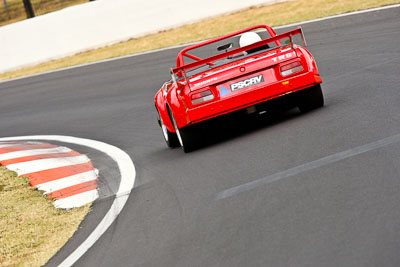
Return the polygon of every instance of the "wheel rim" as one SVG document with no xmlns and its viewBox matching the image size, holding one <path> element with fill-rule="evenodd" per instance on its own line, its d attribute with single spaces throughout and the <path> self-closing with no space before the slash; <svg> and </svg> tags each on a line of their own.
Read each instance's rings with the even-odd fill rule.
<svg viewBox="0 0 400 267">
<path fill-rule="evenodd" d="M 179 129 L 176 128 L 178 127 L 175 127 L 176 133 L 180 144 L 183 148 L 183 142 L 180 134 Z"/>
<path fill-rule="evenodd" d="M 169 140 L 168 135 L 168 131 L 166 127 L 161 118 L 160 114 L 157 112 L 158 121 L 160 122 L 161 127 L 164 138 L 167 143 Z"/>
<path fill-rule="evenodd" d="M 162 132 L 164 137 L 167 142 L 169 141 L 168 136 L 168 132 L 166 131 L 168 131 L 166 127 L 161 120 L 161 124 Z"/>
<path fill-rule="evenodd" d="M 183 148 L 183 142 L 178 128 L 176 122 L 174 118 L 172 116 L 172 120 L 176 133 L 176 134 L 178 138 L 180 144 Z"/>
</svg>

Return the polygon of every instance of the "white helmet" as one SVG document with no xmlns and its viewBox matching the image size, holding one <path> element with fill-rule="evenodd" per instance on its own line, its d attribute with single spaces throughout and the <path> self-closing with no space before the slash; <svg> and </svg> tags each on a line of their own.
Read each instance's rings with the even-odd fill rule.
<svg viewBox="0 0 400 267">
<path fill-rule="evenodd" d="M 242 47 L 253 44 L 254 43 L 258 42 L 262 40 L 260 36 L 257 33 L 253 32 L 246 32 L 240 36 L 239 43 L 240 47 Z"/>
</svg>

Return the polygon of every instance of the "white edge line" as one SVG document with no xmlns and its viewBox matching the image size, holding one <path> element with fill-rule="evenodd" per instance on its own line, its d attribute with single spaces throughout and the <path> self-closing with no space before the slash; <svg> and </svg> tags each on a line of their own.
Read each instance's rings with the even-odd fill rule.
<svg viewBox="0 0 400 267">
<path fill-rule="evenodd" d="M 357 11 L 328 16 L 326 17 L 309 20 L 280 26 L 274 27 L 272 28 L 276 29 L 279 29 L 296 26 L 322 21 L 337 18 L 355 15 L 371 12 L 400 7 L 400 4 L 392 4 L 394 5 L 389 5 L 373 8 Z"/>
<path fill-rule="evenodd" d="M 73 252 L 59 265 L 60 267 L 71 266 L 94 244 L 111 225 L 117 217 L 125 205 L 131 191 L 134 185 L 136 174 L 135 167 L 132 160 L 128 154 L 122 150 L 114 146 L 98 141 L 76 137 L 55 135 L 35 135 L 31 136 L 7 137 L 0 138 L 0 141 L 29 140 L 48 140 L 64 142 L 86 146 L 100 151 L 108 155 L 117 163 L 121 176 L 121 181 L 114 200 L 109 210 L 94 230 L 80 246 Z"/>
<path fill-rule="evenodd" d="M 49 71 L 15 78 L 7 80 L 0 81 L 0 84 L 33 77 L 59 72 L 71 69 L 83 67 L 113 61 L 133 57 L 154 53 L 160 52 L 172 49 L 179 48 L 202 42 L 201 40 L 196 42 L 183 44 L 154 50 L 117 57 L 105 59 L 94 62 L 86 63 L 82 64 Z M 400 4 L 395 4 L 379 7 L 373 8 L 357 11 L 335 15 L 329 16 L 322 18 L 314 19 L 281 26 L 273 27 L 275 29 L 280 29 L 317 22 L 336 18 L 343 17 L 365 13 L 394 8 L 400 7 Z"/>
</svg>

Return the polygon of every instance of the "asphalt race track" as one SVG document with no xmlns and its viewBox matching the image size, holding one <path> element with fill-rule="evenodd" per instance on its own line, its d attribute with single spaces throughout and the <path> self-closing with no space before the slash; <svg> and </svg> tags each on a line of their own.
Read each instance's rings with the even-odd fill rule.
<svg viewBox="0 0 400 267">
<path fill-rule="evenodd" d="M 252 124 L 239 120 L 229 127 L 210 128 L 208 145 L 190 154 L 184 154 L 181 149 L 167 149 L 156 121 L 153 96 L 169 75 L 167 69 L 173 65 L 178 49 L 174 49 L 7 82 L 0 84 L 0 114 L 1 136 L 44 134 L 69 135 L 103 141 L 121 148 L 133 158 L 137 171 L 136 184 L 124 209 L 116 221 L 89 251 L 74 266 L 334 266 L 400 266 L 400 36 L 400 7 L 312 23 L 303 25 L 309 49 L 316 59 L 324 82 L 325 107 L 304 115 L 294 108 L 280 117 L 258 119 Z M 78 244 L 79 236 L 87 234 L 96 222 L 97 207 L 110 199 L 106 197 L 95 204 L 95 209 L 71 242 L 49 262 L 48 266 L 57 266 Z"/>
</svg>

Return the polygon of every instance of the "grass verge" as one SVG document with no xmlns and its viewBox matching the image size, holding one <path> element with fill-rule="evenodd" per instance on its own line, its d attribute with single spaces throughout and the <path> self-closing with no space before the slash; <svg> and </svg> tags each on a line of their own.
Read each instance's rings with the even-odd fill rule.
<svg viewBox="0 0 400 267">
<path fill-rule="evenodd" d="M 90 204 L 75 209 L 67 210 L 56 209 L 48 199 L 42 195 L 40 191 L 34 189 L 28 185 L 28 179 L 23 177 L 17 177 L 16 173 L 8 170 L 4 167 L 0 167 L 0 260 L 1 266 L 42 266 L 62 247 L 78 228 L 79 225 L 85 216 L 90 210 Z"/>
<path fill-rule="evenodd" d="M 0 80 L 4 80 L 43 72 L 115 57 L 137 53 L 207 39 L 225 34 L 239 29 L 258 24 L 267 24 L 271 26 L 277 26 L 339 14 L 376 7 L 393 4 L 400 3 L 400 0 L 294 0 L 296 1 L 283 2 L 261 7 L 255 7 L 242 11 L 231 14 L 209 19 L 199 22 L 135 39 L 102 48 L 89 51 L 72 56 L 56 60 L 10 72 L 0 74 Z"/>
</svg>

